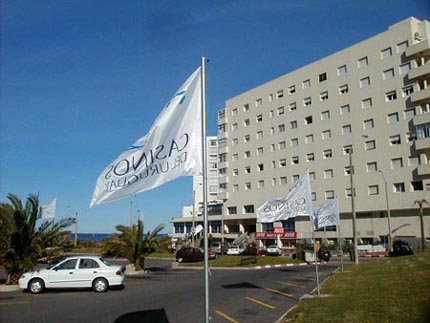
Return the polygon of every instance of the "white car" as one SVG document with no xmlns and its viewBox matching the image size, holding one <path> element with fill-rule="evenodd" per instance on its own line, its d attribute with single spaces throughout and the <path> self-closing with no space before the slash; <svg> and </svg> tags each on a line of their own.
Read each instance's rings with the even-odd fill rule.
<svg viewBox="0 0 430 323">
<path fill-rule="evenodd" d="M 230 246 L 227 251 L 227 255 L 240 255 L 244 250 L 245 249 L 238 247 L 240 246 Z"/>
<path fill-rule="evenodd" d="M 123 284 L 124 278 L 124 267 L 118 265 L 114 265 L 108 261 L 98 256 L 78 256 L 74 257 L 69 257 L 50 268 L 32 271 L 24 273 L 19 279 L 19 288 L 30 291 L 35 294 L 43 292 L 47 288 L 91 288 L 96 292 L 104 292 L 108 290 L 110 286 L 119 286 Z"/>
<path fill-rule="evenodd" d="M 276 256 L 280 256 L 282 253 L 281 249 L 278 246 L 274 245 L 269 245 L 266 250 L 268 255 Z"/>
</svg>

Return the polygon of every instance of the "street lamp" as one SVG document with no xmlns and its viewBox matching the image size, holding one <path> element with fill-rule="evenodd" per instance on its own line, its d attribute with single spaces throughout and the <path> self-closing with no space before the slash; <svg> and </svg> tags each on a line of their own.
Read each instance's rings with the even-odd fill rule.
<svg viewBox="0 0 430 323">
<path fill-rule="evenodd" d="M 387 210 L 388 226 L 388 236 L 389 242 L 388 240 L 390 252 L 394 251 L 393 250 L 393 246 L 392 241 L 393 241 L 392 237 L 391 226 L 391 217 L 389 203 L 388 195 L 387 182 L 385 178 L 384 174 L 380 169 L 379 174 L 380 172 L 384 181 L 385 190 L 386 206 Z"/>
</svg>

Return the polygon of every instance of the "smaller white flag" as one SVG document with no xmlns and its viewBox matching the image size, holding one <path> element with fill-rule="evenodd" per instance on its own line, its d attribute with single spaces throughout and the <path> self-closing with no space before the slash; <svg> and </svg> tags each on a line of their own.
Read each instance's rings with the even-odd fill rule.
<svg viewBox="0 0 430 323">
<path fill-rule="evenodd" d="M 52 201 L 47 204 L 42 206 L 40 210 L 40 217 L 43 219 L 48 219 L 53 218 L 55 217 L 56 207 L 56 199 L 55 197 Z"/>
<path fill-rule="evenodd" d="M 327 226 L 331 226 L 339 224 L 340 220 L 339 219 L 339 214 L 338 199 L 334 199 L 327 203 L 313 208 L 313 220 L 314 230 L 316 230 Z"/>
<path fill-rule="evenodd" d="M 257 222 L 266 223 L 272 223 L 277 221 L 286 220 L 301 215 L 307 215 L 312 216 L 313 212 L 312 207 L 312 202 L 310 181 L 309 172 L 307 171 L 305 175 L 295 182 L 288 190 L 286 196 L 267 201 L 264 204 L 257 208 Z"/>
</svg>

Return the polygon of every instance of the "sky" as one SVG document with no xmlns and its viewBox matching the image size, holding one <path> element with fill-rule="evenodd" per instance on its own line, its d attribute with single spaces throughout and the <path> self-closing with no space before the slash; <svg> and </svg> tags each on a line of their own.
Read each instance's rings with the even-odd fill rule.
<svg viewBox="0 0 430 323">
<path fill-rule="evenodd" d="M 217 111 L 223 108 L 227 100 L 264 83 L 387 30 L 389 26 L 411 16 L 421 19 L 430 19 L 430 2 L 426 0 L 365 0 L 355 1 L 333 0 L 286 0 L 282 1 L 268 0 L 185 0 L 181 1 L 165 0 L 3 0 L 1 4 L 0 137 L 0 202 L 7 202 L 7 195 L 12 192 L 24 200 L 31 194 L 38 194 L 42 205 L 57 197 L 56 219 L 78 215 L 78 231 L 84 233 L 113 233 L 117 224 L 129 225 L 130 215 L 135 222 L 139 213 L 143 217 L 146 231 L 154 229 L 159 224 L 165 224 L 164 234 L 172 232 L 171 217 L 181 217 L 183 206 L 193 204 L 192 177 L 182 177 L 157 188 L 126 199 L 89 208 L 96 181 L 102 170 L 131 144 L 147 133 L 156 117 L 176 90 L 200 64 L 202 55 L 209 58 L 206 71 L 207 127 L 208 135 L 217 135 Z"/>
</svg>

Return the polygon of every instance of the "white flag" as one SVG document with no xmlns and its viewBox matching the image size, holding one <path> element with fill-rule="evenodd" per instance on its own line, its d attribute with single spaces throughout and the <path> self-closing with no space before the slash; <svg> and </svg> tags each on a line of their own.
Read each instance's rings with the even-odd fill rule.
<svg viewBox="0 0 430 323">
<path fill-rule="evenodd" d="M 334 199 L 327 203 L 313 208 L 313 220 L 314 230 L 316 230 L 327 226 L 331 226 L 339 224 L 339 214 L 338 199 Z"/>
<path fill-rule="evenodd" d="M 156 187 L 181 176 L 190 176 L 202 173 L 202 124 L 201 101 L 201 68 L 199 67 L 178 90 L 166 105 L 155 121 L 148 133 L 137 141 L 104 169 L 98 178 L 90 205 L 91 206 L 119 200 Z"/>
<path fill-rule="evenodd" d="M 55 197 L 52 201 L 47 204 L 42 206 L 40 209 L 40 217 L 43 219 L 48 219 L 53 218 L 55 217 L 56 209 L 56 199 Z"/>
<path fill-rule="evenodd" d="M 308 170 L 305 175 L 298 180 L 289 188 L 285 197 L 278 198 L 265 202 L 264 204 L 257 208 L 257 222 L 261 222 L 263 223 L 280 221 L 295 217 L 299 215 L 307 215 L 311 216 L 313 213 L 310 180 Z"/>
</svg>

